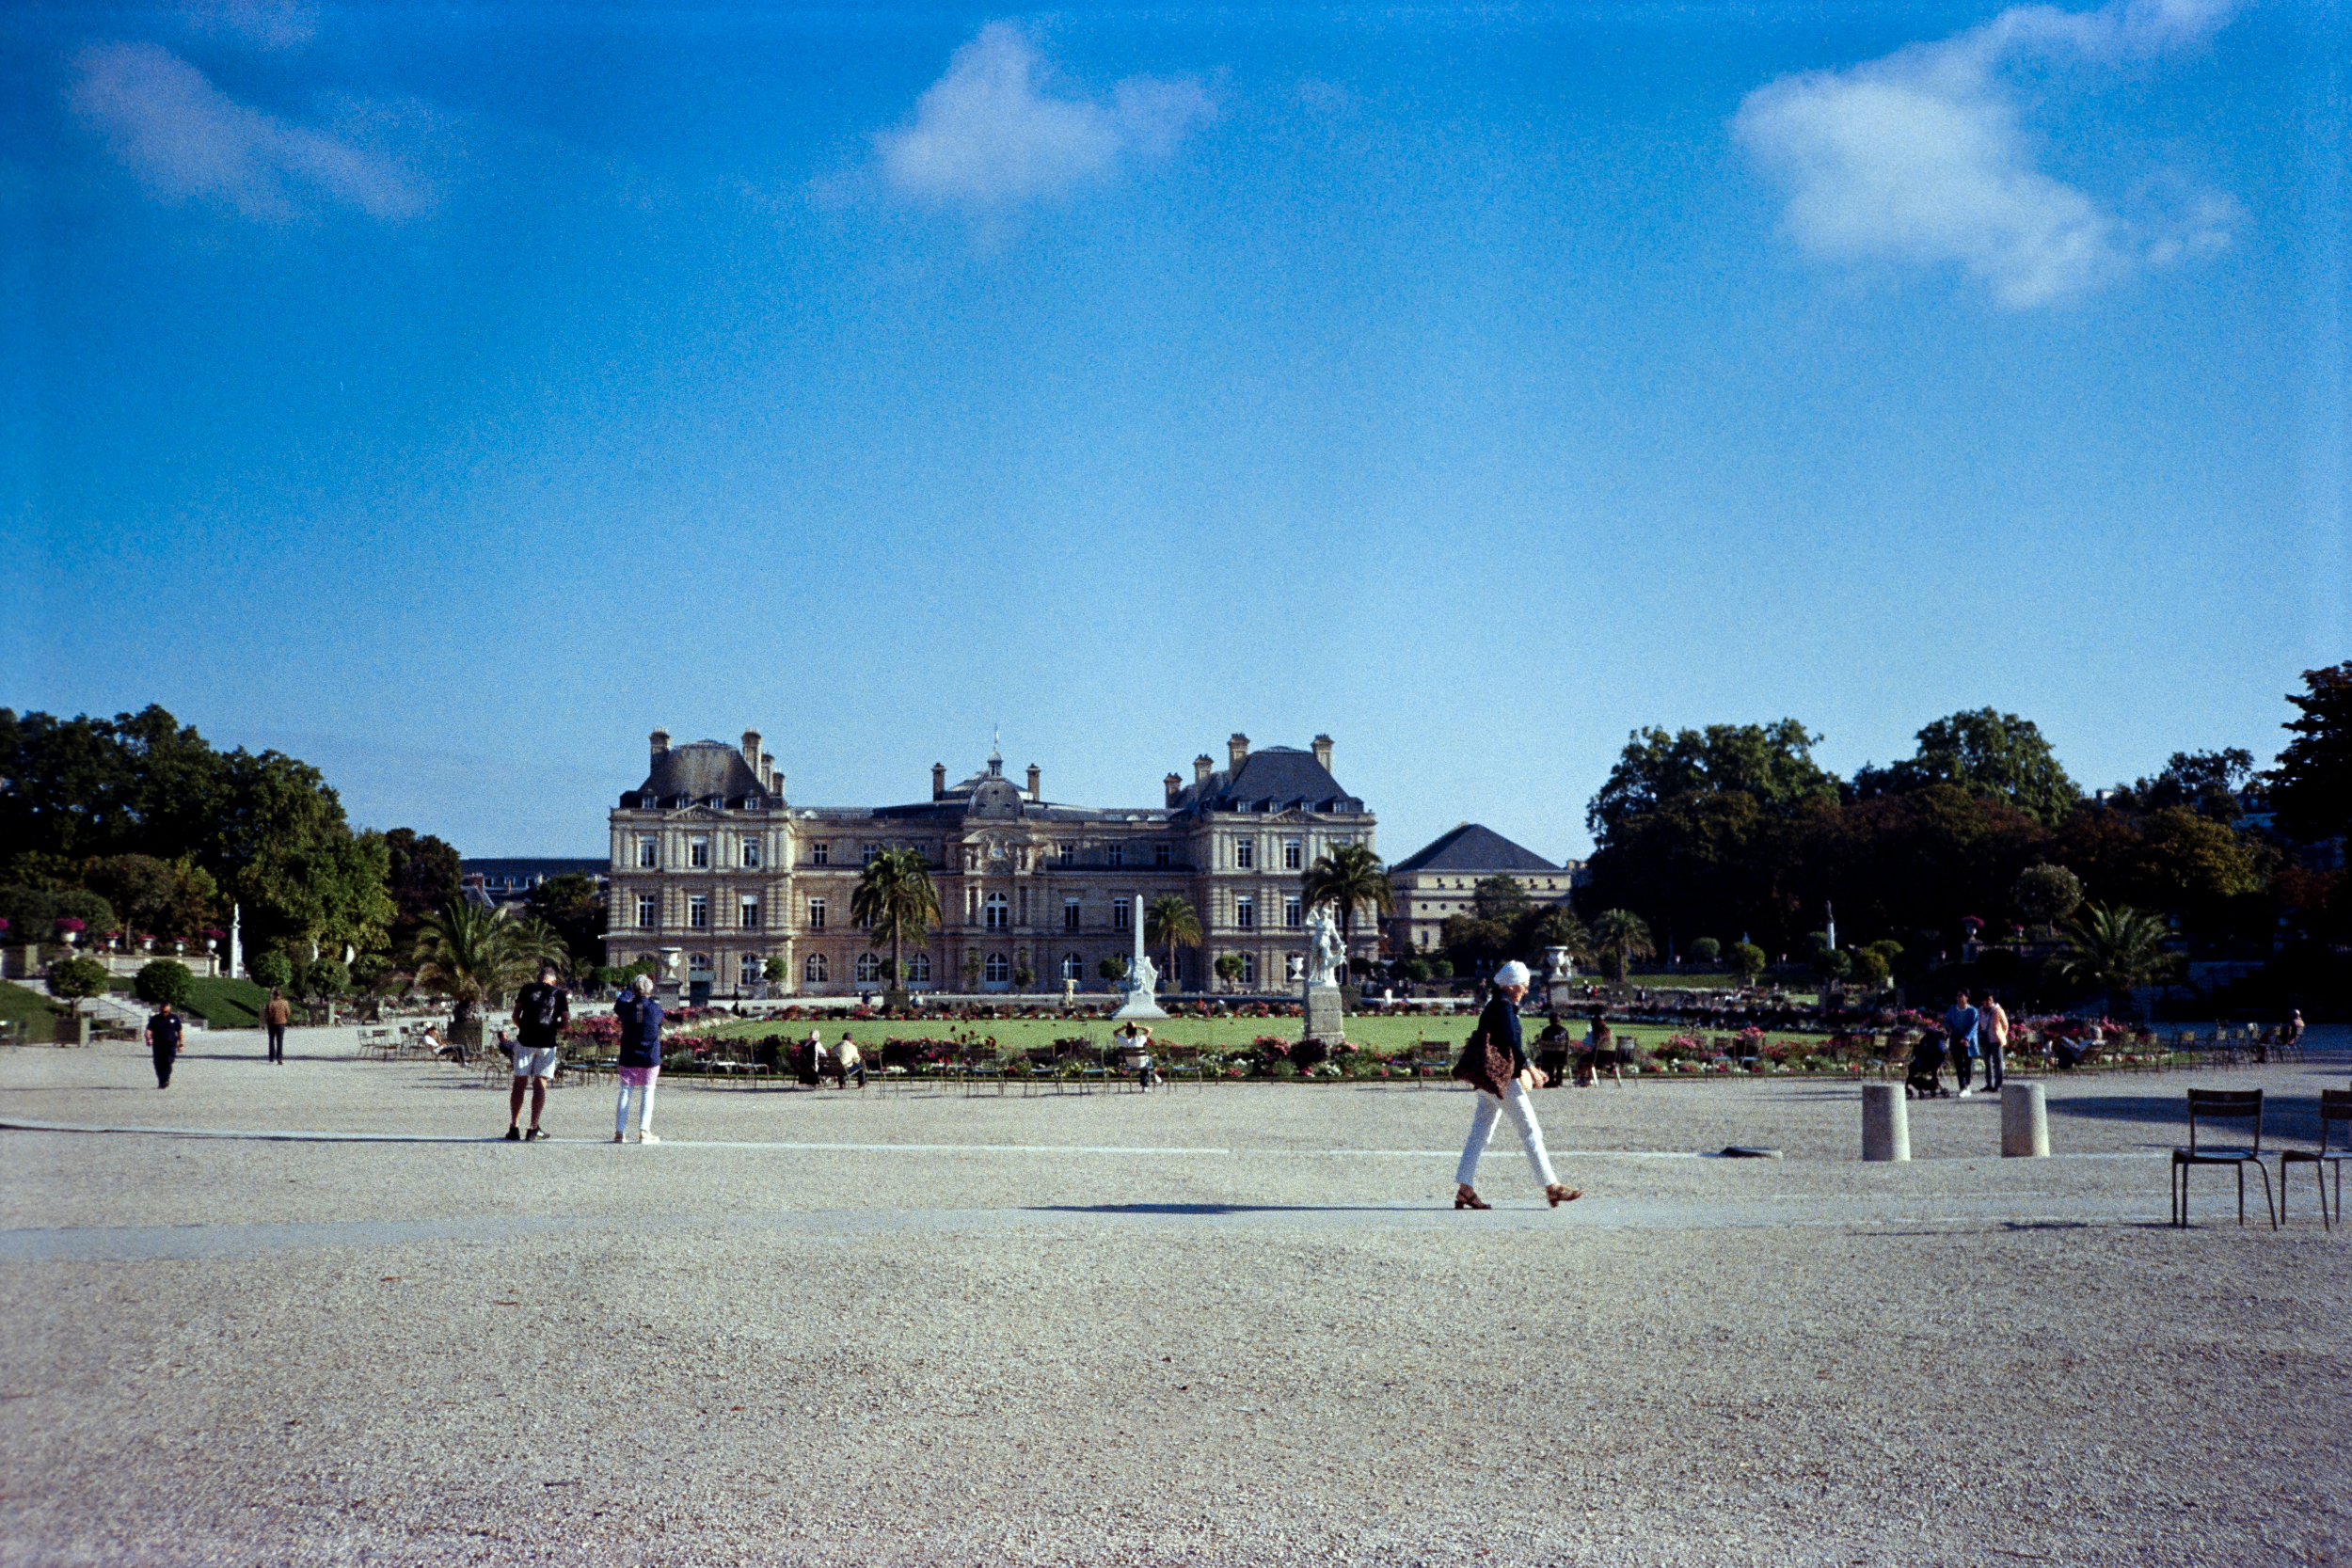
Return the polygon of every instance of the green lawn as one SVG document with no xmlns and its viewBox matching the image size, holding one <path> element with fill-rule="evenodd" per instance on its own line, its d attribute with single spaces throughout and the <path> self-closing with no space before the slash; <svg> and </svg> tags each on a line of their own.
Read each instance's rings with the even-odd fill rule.
<svg viewBox="0 0 2352 1568">
<path fill-rule="evenodd" d="M 12 982 L 0 981 L 0 1024 L 30 1023 L 38 1029 L 45 1029 L 48 1023 L 57 1013 L 57 1007 L 47 996 Z"/>
<path fill-rule="evenodd" d="M 196 978 L 191 1010 L 201 1015 L 212 1028 L 249 1027 L 259 1025 L 261 1008 L 267 1000 L 267 990 L 248 979 Z"/>
</svg>

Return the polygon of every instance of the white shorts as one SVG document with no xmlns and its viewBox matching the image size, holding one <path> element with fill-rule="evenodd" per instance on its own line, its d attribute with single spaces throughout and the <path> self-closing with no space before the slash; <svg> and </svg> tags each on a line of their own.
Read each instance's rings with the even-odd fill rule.
<svg viewBox="0 0 2352 1568">
<path fill-rule="evenodd" d="M 517 1046 L 513 1056 L 513 1075 L 517 1079 L 530 1077 L 551 1078 L 557 1074 L 559 1048 L 555 1046 L 532 1049 Z"/>
</svg>

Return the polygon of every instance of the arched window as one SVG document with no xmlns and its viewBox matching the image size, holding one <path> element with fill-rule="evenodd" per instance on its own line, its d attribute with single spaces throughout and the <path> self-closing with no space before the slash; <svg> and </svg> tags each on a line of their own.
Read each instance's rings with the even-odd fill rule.
<svg viewBox="0 0 2352 1568">
<path fill-rule="evenodd" d="M 1066 981 L 1073 981 L 1083 978 L 1083 967 L 1080 956 L 1075 953 L 1069 953 L 1060 961 L 1060 977 Z"/>
<path fill-rule="evenodd" d="M 868 952 L 858 957 L 855 967 L 855 976 L 858 984 L 868 985 L 880 982 L 882 974 L 882 960 L 876 953 Z"/>
<path fill-rule="evenodd" d="M 1007 895 L 1001 893 L 990 893 L 984 902 L 986 929 L 1004 929 L 1008 927 L 1009 906 Z"/>
<path fill-rule="evenodd" d="M 815 953 L 808 956 L 803 966 L 805 982 L 815 984 L 825 983 L 829 977 L 827 958 L 824 954 Z"/>
<path fill-rule="evenodd" d="M 906 982 L 910 984 L 928 984 L 931 977 L 931 966 L 928 953 L 919 952 L 907 959 Z"/>
<path fill-rule="evenodd" d="M 1001 953 L 988 955 L 985 961 L 984 977 L 987 982 L 993 984 L 1009 983 L 1011 971 L 1009 959 Z"/>
</svg>

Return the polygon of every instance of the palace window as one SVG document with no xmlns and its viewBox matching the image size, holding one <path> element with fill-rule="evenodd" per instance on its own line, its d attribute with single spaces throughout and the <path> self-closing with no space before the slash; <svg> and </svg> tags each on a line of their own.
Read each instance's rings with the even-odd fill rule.
<svg viewBox="0 0 2352 1568">
<path fill-rule="evenodd" d="M 707 895 L 695 895 L 688 898 L 688 925 L 693 928 L 707 928 L 709 925 L 709 900 Z"/>
<path fill-rule="evenodd" d="M 763 924 L 763 911 L 761 899 L 756 896 L 743 896 L 739 902 L 740 927 L 745 929 L 759 929 Z"/>
<path fill-rule="evenodd" d="M 875 858 L 881 853 L 881 847 L 877 844 L 869 844 L 861 845 L 861 865 L 870 864 Z"/>
<path fill-rule="evenodd" d="M 1009 962 L 1004 954 L 994 953 L 987 957 L 984 967 L 984 978 L 991 984 L 1009 983 L 1011 974 Z"/>
<path fill-rule="evenodd" d="M 929 983 L 931 977 L 930 957 L 926 953 L 919 952 L 907 958 L 906 981 L 911 984 Z"/>
<path fill-rule="evenodd" d="M 882 977 L 882 961 L 879 955 L 869 952 L 860 956 L 855 964 L 855 977 L 858 984 L 866 985 L 878 983 Z"/>
<path fill-rule="evenodd" d="M 757 869 L 761 864 L 761 841 L 755 836 L 747 835 L 742 838 L 740 846 L 740 863 L 747 868 Z"/>
<path fill-rule="evenodd" d="M 830 857 L 830 844 L 825 842 L 815 842 L 809 846 L 809 864 L 820 866 L 828 864 Z"/>
<path fill-rule="evenodd" d="M 707 868 L 710 864 L 710 839 L 706 835 L 698 835 L 689 839 L 689 866 L 696 868 Z"/>
<path fill-rule="evenodd" d="M 1296 838 L 1286 838 L 1283 842 L 1283 864 L 1285 870 L 1297 871 L 1303 869 L 1303 841 Z"/>
<path fill-rule="evenodd" d="M 652 928 L 658 924 L 658 898 L 655 895 L 641 894 L 636 896 L 636 926 L 641 928 Z"/>
<path fill-rule="evenodd" d="M 1237 927 L 1245 929 L 1255 928 L 1255 908 L 1254 897 L 1250 895 L 1236 896 L 1234 907 L 1234 923 Z"/>
<path fill-rule="evenodd" d="M 823 930 L 826 927 L 826 900 L 822 898 L 810 898 L 808 902 L 808 915 L 806 926 L 809 930 Z"/>
<path fill-rule="evenodd" d="M 1284 899 L 1283 914 L 1285 927 L 1295 929 L 1303 928 L 1303 910 L 1301 897 L 1297 895 L 1286 895 Z"/>
<path fill-rule="evenodd" d="M 1115 896 L 1112 907 L 1113 912 L 1112 927 L 1118 930 L 1129 930 L 1132 926 L 1132 907 L 1126 896 Z"/>
<path fill-rule="evenodd" d="M 1258 979 L 1256 955 L 1252 953 L 1240 953 L 1242 974 L 1239 977 L 1241 983 L 1245 985 L 1255 985 Z"/>
<path fill-rule="evenodd" d="M 1061 842 L 1057 847 L 1059 864 L 1066 866 L 1075 865 L 1076 858 L 1076 845 L 1072 842 Z"/>
<path fill-rule="evenodd" d="M 1068 953 L 1060 961 L 1060 977 L 1065 981 L 1075 981 L 1083 978 L 1083 966 L 1081 957 L 1075 953 Z"/>
<path fill-rule="evenodd" d="M 1105 847 L 1105 864 L 1110 867 L 1121 867 L 1124 863 L 1124 845 L 1114 843 Z"/>
<path fill-rule="evenodd" d="M 740 958 L 739 989 L 750 989 L 758 985 L 764 977 L 764 962 L 758 954 L 746 953 Z"/>
<path fill-rule="evenodd" d="M 1080 929 L 1081 921 L 1081 901 L 1076 898 L 1065 898 L 1063 905 L 1062 920 L 1063 928 L 1071 930 Z"/>
<path fill-rule="evenodd" d="M 1159 842 L 1154 845 L 1153 863 L 1155 866 L 1166 867 L 1172 863 L 1172 846 L 1165 842 Z"/>
<path fill-rule="evenodd" d="M 637 865 L 641 868 L 658 868 L 660 863 L 658 838 L 651 835 L 642 835 L 637 840 Z"/>
<path fill-rule="evenodd" d="M 1003 893 L 990 893 L 984 900 L 985 925 L 987 929 L 1005 929 L 1009 924 L 1009 901 Z"/>
<path fill-rule="evenodd" d="M 1247 837 L 1233 841 L 1234 863 L 1236 868 L 1245 869 L 1252 868 L 1254 863 L 1254 840 Z"/>
<path fill-rule="evenodd" d="M 824 953 L 810 954 L 803 964 L 804 980 L 809 983 L 825 983 L 829 977 L 828 960 Z"/>
</svg>

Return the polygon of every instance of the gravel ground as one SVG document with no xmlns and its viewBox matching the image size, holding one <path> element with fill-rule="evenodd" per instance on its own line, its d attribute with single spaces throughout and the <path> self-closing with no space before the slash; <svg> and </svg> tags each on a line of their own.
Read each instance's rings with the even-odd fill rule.
<svg viewBox="0 0 2352 1568">
<path fill-rule="evenodd" d="M 2052 1161 L 2000 1161 L 1994 1101 L 1913 1104 L 1914 1164 L 1863 1166 L 1851 1087 L 1765 1079 L 1547 1093 L 1540 1107 L 1562 1173 L 1587 1199 L 1548 1212 L 1505 1130 L 1482 1177 L 1493 1213 L 1445 1208 L 1470 1100 L 1453 1089 L 1247 1085 L 1081 1098 L 663 1088 L 657 1148 L 612 1148 L 609 1090 L 559 1090 L 547 1145 L 503 1145 L 503 1098 L 451 1068 L 350 1061 L 348 1033 L 296 1031 L 289 1067 L 271 1070 L 235 1036 L 199 1037 L 167 1093 L 126 1049 L 0 1052 L 0 1121 L 354 1135 L 358 1140 L 0 1132 L 0 1563 L 2322 1563 L 2352 1561 L 2344 1410 L 2352 1407 L 2352 1234 L 2323 1234 L 2304 1172 L 2287 1228 L 2234 1225 L 2226 1172 L 2199 1172 L 2195 1229 L 2165 1226 L 2165 1163 L 2186 1085 L 2269 1089 L 2272 1136 L 2305 1142 L 2335 1064 L 2051 1083 Z M 1780 1161 L 1700 1158 L 1730 1142 L 1782 1148 Z"/>
</svg>

